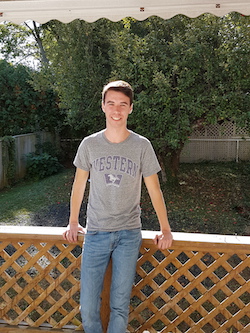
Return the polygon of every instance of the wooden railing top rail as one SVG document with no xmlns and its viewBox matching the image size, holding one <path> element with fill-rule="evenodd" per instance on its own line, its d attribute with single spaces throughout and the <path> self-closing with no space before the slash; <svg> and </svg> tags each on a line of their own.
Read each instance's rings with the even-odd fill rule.
<svg viewBox="0 0 250 333">
<path fill-rule="evenodd" d="M 173 241 L 172 248 L 175 249 L 175 248 L 189 250 L 211 250 L 231 252 L 239 251 L 245 252 L 250 250 L 250 236 L 226 235 L 212 234 L 190 233 L 173 232 Z M 38 241 L 61 241 L 66 242 L 63 239 L 62 234 L 66 227 L 54 227 L 32 226 L 4 226 L 0 226 L 0 239 L 16 239 L 20 240 L 31 239 Z M 144 242 L 144 245 L 148 245 L 152 246 L 152 240 L 158 232 L 156 231 L 141 230 Z M 81 244 L 84 238 L 84 235 L 79 233 L 78 238 L 78 243 Z"/>
</svg>

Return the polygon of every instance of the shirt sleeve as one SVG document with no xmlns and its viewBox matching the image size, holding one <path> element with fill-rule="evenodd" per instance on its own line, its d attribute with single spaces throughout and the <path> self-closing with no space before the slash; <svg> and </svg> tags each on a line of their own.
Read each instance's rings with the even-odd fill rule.
<svg viewBox="0 0 250 333">
<path fill-rule="evenodd" d="M 142 173 L 143 177 L 148 177 L 161 171 L 161 168 L 154 150 L 151 143 L 147 139 L 147 144 L 145 149 L 143 153 L 142 160 L 142 166 L 141 164 Z"/>
<path fill-rule="evenodd" d="M 76 167 L 86 171 L 90 171 L 91 166 L 89 160 L 89 154 L 88 152 L 86 140 L 84 139 L 79 146 L 73 163 Z"/>
</svg>

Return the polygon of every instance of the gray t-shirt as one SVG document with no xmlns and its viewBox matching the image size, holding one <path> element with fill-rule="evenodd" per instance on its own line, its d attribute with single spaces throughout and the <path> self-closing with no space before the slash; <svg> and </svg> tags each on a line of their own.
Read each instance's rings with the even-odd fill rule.
<svg viewBox="0 0 250 333">
<path fill-rule="evenodd" d="M 159 172 L 161 169 L 152 146 L 149 140 L 131 131 L 127 139 L 120 143 L 113 143 L 107 140 L 103 130 L 99 132 L 84 138 L 79 147 L 74 162 L 75 166 L 86 171 L 90 171 L 90 188 L 87 211 L 87 229 L 93 231 L 116 231 L 120 230 L 140 228 L 141 224 L 140 213 L 141 213 L 140 204 L 142 176 L 147 177 Z"/>
</svg>

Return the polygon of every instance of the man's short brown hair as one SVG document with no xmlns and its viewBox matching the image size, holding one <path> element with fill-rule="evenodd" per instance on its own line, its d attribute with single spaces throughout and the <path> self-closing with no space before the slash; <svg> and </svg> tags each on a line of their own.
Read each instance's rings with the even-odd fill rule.
<svg viewBox="0 0 250 333">
<path fill-rule="evenodd" d="M 132 105 L 134 96 L 134 93 L 132 88 L 130 84 L 124 81 L 120 80 L 116 81 L 113 81 L 104 86 L 102 93 L 102 100 L 104 104 L 105 102 L 105 97 L 108 90 L 118 91 L 121 92 L 127 96 L 130 100 L 130 105 Z"/>
</svg>

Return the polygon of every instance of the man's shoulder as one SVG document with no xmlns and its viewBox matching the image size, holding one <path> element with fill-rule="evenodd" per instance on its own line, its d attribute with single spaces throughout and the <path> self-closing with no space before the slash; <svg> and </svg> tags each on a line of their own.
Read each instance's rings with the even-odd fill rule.
<svg viewBox="0 0 250 333">
<path fill-rule="evenodd" d="M 102 131 L 99 131 L 85 137 L 84 138 L 82 141 L 85 142 L 90 142 L 94 140 L 102 139 L 103 138 L 103 134 L 104 130 L 100 130 Z"/>
<path fill-rule="evenodd" d="M 144 136 L 141 135 L 135 132 L 131 131 L 131 135 L 132 139 L 139 141 L 144 142 L 147 144 L 150 143 L 150 140 Z"/>
</svg>

